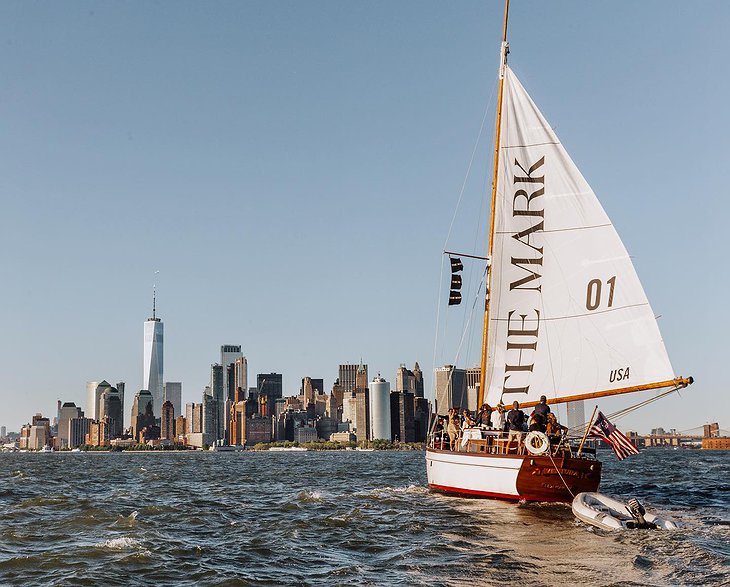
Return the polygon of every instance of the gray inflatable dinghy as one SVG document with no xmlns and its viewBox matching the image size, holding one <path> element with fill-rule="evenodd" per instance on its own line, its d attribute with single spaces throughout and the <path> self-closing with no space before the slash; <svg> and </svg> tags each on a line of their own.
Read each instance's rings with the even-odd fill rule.
<svg viewBox="0 0 730 587">
<path fill-rule="evenodd" d="M 642 529 L 661 529 L 670 530 L 677 529 L 678 525 L 673 521 L 645 511 L 644 507 L 634 498 L 625 503 L 596 492 L 585 492 L 577 495 L 572 502 L 572 511 L 579 520 L 605 530 Z"/>
</svg>

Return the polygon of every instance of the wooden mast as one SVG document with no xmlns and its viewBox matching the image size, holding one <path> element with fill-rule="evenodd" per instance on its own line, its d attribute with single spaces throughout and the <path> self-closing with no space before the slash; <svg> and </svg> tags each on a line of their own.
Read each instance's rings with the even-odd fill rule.
<svg viewBox="0 0 730 587">
<path fill-rule="evenodd" d="M 505 0 L 503 32 L 499 73 L 499 82 L 495 134 L 494 161 L 491 198 L 490 223 L 490 231 L 488 249 L 487 276 L 486 280 L 485 303 L 481 358 L 480 373 L 480 384 L 477 401 L 477 410 L 483 404 L 486 386 L 486 374 L 489 321 L 490 294 L 492 267 L 491 258 L 493 253 L 495 214 L 497 191 L 497 179 L 498 175 L 503 94 L 504 78 L 508 52 L 507 35 L 509 0 Z"/>
</svg>

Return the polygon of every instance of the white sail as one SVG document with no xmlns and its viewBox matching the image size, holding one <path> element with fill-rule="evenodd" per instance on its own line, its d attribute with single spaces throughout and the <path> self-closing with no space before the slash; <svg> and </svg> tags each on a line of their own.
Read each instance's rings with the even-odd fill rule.
<svg viewBox="0 0 730 587">
<path fill-rule="evenodd" d="M 508 67 L 505 76 L 491 279 L 486 402 L 536 401 L 541 395 L 557 398 L 644 385 L 675 378 L 651 308 L 625 248 L 597 198 L 528 94 Z"/>
</svg>

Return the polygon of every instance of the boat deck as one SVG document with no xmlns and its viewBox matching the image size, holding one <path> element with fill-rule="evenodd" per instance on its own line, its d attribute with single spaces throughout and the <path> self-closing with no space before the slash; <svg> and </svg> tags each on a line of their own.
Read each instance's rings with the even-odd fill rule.
<svg viewBox="0 0 730 587">
<path fill-rule="evenodd" d="M 520 441 L 514 438 L 510 440 L 507 434 L 495 429 L 481 428 L 471 428 L 462 431 L 452 445 L 447 434 L 438 432 L 429 436 L 428 448 L 440 451 L 493 456 L 518 456 L 523 457 L 530 454 L 524 445 L 525 433 Z M 549 451 L 544 452 L 553 456 L 565 456 L 573 458 L 584 458 L 590 460 L 595 460 L 596 448 L 584 446 L 580 450 L 576 444 L 571 444 L 570 439 L 562 439 L 558 442 L 551 441 Z"/>
</svg>

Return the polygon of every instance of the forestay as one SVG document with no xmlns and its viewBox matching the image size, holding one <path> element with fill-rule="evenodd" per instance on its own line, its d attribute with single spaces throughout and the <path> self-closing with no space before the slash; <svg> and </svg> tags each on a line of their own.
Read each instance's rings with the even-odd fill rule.
<svg viewBox="0 0 730 587">
<path fill-rule="evenodd" d="M 552 398 L 639 386 L 675 378 L 651 308 L 625 248 L 597 198 L 530 97 L 508 67 L 505 72 L 498 181 L 495 207 L 490 300 L 486 401 L 493 405 L 500 401 L 536 401 L 542 394 Z"/>
</svg>

